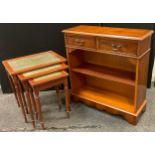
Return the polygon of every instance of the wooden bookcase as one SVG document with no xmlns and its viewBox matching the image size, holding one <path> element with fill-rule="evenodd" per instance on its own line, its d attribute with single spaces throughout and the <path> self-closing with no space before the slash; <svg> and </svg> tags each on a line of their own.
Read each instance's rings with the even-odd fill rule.
<svg viewBox="0 0 155 155">
<path fill-rule="evenodd" d="M 142 112 L 145 111 L 147 101 L 146 100 L 146 85 L 147 81 L 148 65 L 150 50 L 150 46 L 152 31 L 148 30 L 131 29 L 117 28 L 101 27 L 93 26 L 77 26 L 63 31 L 65 34 L 65 40 L 67 55 L 69 66 L 71 83 L 72 91 L 72 96 L 74 100 L 78 100 L 82 101 L 86 104 L 95 107 L 100 110 L 104 110 L 117 115 L 122 115 L 129 123 L 136 124 L 139 117 Z"/>
</svg>

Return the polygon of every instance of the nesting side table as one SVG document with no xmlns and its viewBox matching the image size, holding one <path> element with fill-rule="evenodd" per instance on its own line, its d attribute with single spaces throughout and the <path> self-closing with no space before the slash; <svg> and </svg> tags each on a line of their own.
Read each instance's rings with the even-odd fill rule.
<svg viewBox="0 0 155 155">
<path fill-rule="evenodd" d="M 18 75 L 26 72 L 38 69 L 45 67 L 62 63 L 66 62 L 66 59 L 56 53 L 52 51 L 46 51 L 40 53 L 27 56 L 25 56 L 13 59 L 5 60 L 2 62 L 7 72 L 10 82 L 12 89 L 14 92 L 18 105 L 19 106 L 21 107 L 25 122 L 27 122 L 26 112 L 27 113 L 28 113 L 27 104 L 25 99 L 23 87 L 22 87 L 21 83 L 18 78 Z M 31 106 L 30 104 L 29 106 Z M 33 118 L 32 119 L 33 121 Z"/>
</svg>

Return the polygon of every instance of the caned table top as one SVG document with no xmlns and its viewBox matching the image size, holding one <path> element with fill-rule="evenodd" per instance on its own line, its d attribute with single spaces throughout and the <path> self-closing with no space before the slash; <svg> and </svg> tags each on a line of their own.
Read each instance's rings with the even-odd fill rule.
<svg viewBox="0 0 155 155">
<path fill-rule="evenodd" d="M 17 58 L 13 59 L 11 59 L 3 61 L 3 64 L 10 75 L 13 75 L 22 73 L 30 71 L 44 67 L 46 67 L 55 64 L 61 63 L 66 61 L 66 59 L 56 53 L 52 51 L 45 51 L 47 52 L 42 52 L 40 53 L 27 56 Z M 30 74 L 32 73 L 27 73 Z"/>
</svg>

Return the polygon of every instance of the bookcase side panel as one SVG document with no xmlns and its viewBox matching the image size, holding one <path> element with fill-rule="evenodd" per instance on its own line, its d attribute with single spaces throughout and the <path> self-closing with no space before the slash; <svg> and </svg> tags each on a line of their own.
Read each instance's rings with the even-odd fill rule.
<svg viewBox="0 0 155 155">
<path fill-rule="evenodd" d="M 138 68 L 137 75 L 138 73 L 137 80 L 137 87 L 136 92 L 137 90 L 136 95 L 137 93 L 136 102 L 136 111 L 138 111 L 138 110 L 143 103 L 146 99 L 147 82 L 148 66 L 149 62 L 149 58 L 150 52 L 147 53 L 147 54 L 140 59 L 138 61 Z"/>
</svg>

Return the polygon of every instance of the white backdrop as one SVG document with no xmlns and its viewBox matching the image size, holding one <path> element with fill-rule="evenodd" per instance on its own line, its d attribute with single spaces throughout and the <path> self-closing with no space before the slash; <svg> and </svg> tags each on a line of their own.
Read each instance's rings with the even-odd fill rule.
<svg viewBox="0 0 155 155">
<path fill-rule="evenodd" d="M 155 62 L 154 64 L 152 76 L 152 81 L 155 81 Z"/>
</svg>

